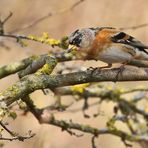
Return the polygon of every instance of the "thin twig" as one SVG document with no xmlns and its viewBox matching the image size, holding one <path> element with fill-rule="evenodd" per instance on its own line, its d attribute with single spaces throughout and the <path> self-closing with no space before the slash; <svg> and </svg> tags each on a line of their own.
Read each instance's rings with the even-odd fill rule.
<svg viewBox="0 0 148 148">
<path fill-rule="evenodd" d="M 0 120 L 0 124 L 4 130 L 8 132 L 12 137 L 13 138 L 0 137 L 0 140 L 5 140 L 12 141 L 16 140 L 23 141 L 27 139 L 29 139 L 35 136 L 35 134 L 32 134 L 30 130 L 28 133 L 30 135 L 26 136 L 20 136 L 17 134 L 8 129 Z"/>
<path fill-rule="evenodd" d="M 35 136 L 35 134 L 32 134 L 28 136 L 19 136 L 10 138 L 0 137 L 0 140 L 11 141 L 18 140 L 19 141 L 23 141 L 31 138 Z"/>
<path fill-rule="evenodd" d="M 46 19 L 59 14 L 65 13 L 74 9 L 83 2 L 86 0 L 80 0 L 76 2 L 74 4 L 68 8 L 66 8 L 56 12 L 50 12 L 46 15 L 42 17 L 41 17 L 29 24 L 27 24 L 21 27 L 11 31 L 11 32 L 8 33 L 10 34 L 20 31 L 24 30 L 29 29 L 35 26 Z"/>
<path fill-rule="evenodd" d="M 12 136 L 14 136 L 14 133 L 10 130 L 0 121 L 0 124 L 3 128 L 4 129 Z"/>
<path fill-rule="evenodd" d="M 12 17 L 13 13 L 11 11 L 9 14 L 2 22 L 4 24 Z"/>
<path fill-rule="evenodd" d="M 144 24 L 137 25 L 128 27 L 122 27 L 118 29 L 120 30 L 132 30 L 139 29 L 144 27 L 148 27 L 148 23 L 144 23 Z"/>
<path fill-rule="evenodd" d="M 97 148 L 96 144 L 95 143 L 96 136 L 92 136 L 91 143 L 92 141 L 92 148 Z"/>
</svg>

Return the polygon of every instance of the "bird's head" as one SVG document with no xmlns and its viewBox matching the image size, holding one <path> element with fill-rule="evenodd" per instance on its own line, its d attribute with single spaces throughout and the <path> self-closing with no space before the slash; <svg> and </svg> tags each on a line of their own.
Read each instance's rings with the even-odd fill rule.
<svg viewBox="0 0 148 148">
<path fill-rule="evenodd" d="M 92 44 L 95 38 L 96 33 L 96 29 L 94 28 L 87 28 L 83 29 L 78 29 L 72 33 L 71 34 L 69 37 L 69 44 L 74 45 L 81 48 L 89 48 Z"/>
</svg>

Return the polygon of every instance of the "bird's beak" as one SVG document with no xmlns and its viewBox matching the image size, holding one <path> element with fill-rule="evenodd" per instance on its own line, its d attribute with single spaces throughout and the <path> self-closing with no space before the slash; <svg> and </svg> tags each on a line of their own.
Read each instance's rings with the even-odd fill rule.
<svg viewBox="0 0 148 148">
<path fill-rule="evenodd" d="M 76 49 L 76 46 L 72 45 L 69 45 L 68 49 L 67 50 L 68 54 L 69 53 L 74 49 Z"/>
<path fill-rule="evenodd" d="M 68 40 L 69 44 L 73 45 L 73 40 L 70 39 Z"/>
</svg>

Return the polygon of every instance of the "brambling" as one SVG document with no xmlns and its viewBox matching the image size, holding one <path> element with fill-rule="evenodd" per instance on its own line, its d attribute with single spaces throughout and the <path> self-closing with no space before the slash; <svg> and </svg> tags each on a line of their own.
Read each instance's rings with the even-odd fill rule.
<svg viewBox="0 0 148 148">
<path fill-rule="evenodd" d="M 78 47 L 79 51 L 83 53 L 83 58 L 87 60 L 90 59 L 99 60 L 104 62 L 108 64 L 109 65 L 102 67 L 105 68 L 109 68 L 111 67 L 113 63 L 119 63 L 126 64 L 132 60 L 136 59 L 139 60 L 148 60 L 148 51 L 145 49 L 148 49 L 148 46 L 145 45 L 131 36 L 114 28 L 108 27 L 99 27 L 95 28 L 91 28 L 79 29 L 73 32 L 69 37 L 69 44 L 74 45 Z"/>
</svg>

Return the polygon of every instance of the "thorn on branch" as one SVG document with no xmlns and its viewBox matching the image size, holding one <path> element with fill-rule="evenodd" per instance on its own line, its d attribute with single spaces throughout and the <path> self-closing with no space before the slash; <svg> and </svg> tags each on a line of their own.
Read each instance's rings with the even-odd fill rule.
<svg viewBox="0 0 148 148">
<path fill-rule="evenodd" d="M 2 21 L 4 25 L 12 16 L 14 14 L 11 12 L 9 12 L 9 15 Z"/>
<path fill-rule="evenodd" d="M 65 123 L 65 122 L 60 121 L 63 123 L 63 124 L 61 128 L 62 131 L 64 131 L 68 132 L 71 136 L 82 137 L 84 135 L 82 134 L 77 134 L 70 129 L 69 129 Z M 72 120 L 70 120 L 71 125 L 72 124 Z"/>
<path fill-rule="evenodd" d="M 93 115 L 94 119 L 95 118 L 99 116 L 99 115 L 103 116 L 104 114 L 104 112 L 100 110 L 96 113 L 94 114 Z"/>
<path fill-rule="evenodd" d="M 94 137 L 93 135 L 91 139 L 92 147 L 93 148 L 97 148 L 95 141 L 96 137 L 95 134 Z"/>
<path fill-rule="evenodd" d="M 83 114 L 85 118 L 90 118 L 90 116 L 84 112 L 88 109 L 89 105 L 88 104 L 88 97 L 84 97 L 84 101 L 83 108 L 82 107 Z"/>
<path fill-rule="evenodd" d="M 11 136 L 15 136 L 15 133 L 8 129 L 5 124 L 2 123 L 2 121 L 0 121 L 0 124 L 4 130 L 8 132 Z"/>
<path fill-rule="evenodd" d="M 8 16 L 3 20 L 0 19 L 0 35 L 4 34 L 4 24 L 10 19 L 13 14 L 11 11 Z"/>
<path fill-rule="evenodd" d="M 62 128 L 62 131 L 64 131 L 68 132 L 71 136 L 82 137 L 84 135 L 82 134 L 77 134 L 71 130 L 69 129 L 65 129 L 63 130 Z"/>
<path fill-rule="evenodd" d="M 84 101 L 83 110 L 84 110 L 88 109 L 89 105 L 88 104 L 88 97 L 84 97 Z"/>
<path fill-rule="evenodd" d="M 113 110 L 115 114 L 117 114 L 119 110 L 118 106 L 114 106 Z"/>
<path fill-rule="evenodd" d="M 132 147 L 132 144 L 126 142 L 124 134 L 121 138 L 122 141 L 126 147 L 127 148 L 128 147 Z"/>
<path fill-rule="evenodd" d="M 93 115 L 94 119 L 95 118 L 99 116 L 100 114 L 101 113 L 96 113 L 94 114 Z"/>
</svg>

